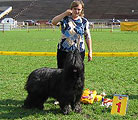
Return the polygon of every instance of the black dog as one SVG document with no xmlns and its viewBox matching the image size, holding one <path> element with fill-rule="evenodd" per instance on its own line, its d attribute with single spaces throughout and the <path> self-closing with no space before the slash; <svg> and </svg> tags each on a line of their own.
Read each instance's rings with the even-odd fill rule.
<svg viewBox="0 0 138 120">
<path fill-rule="evenodd" d="M 66 59 L 64 67 L 64 69 L 48 68 L 42 68 L 35 70 L 29 75 L 28 80 L 25 87 L 28 93 L 28 95 L 24 103 L 23 107 L 26 108 L 35 108 L 42 109 L 45 107 L 43 106 L 44 102 L 49 98 L 47 97 L 52 97 L 56 99 L 59 103 L 61 109 L 64 114 L 68 114 L 71 110 L 74 110 L 76 112 L 81 112 L 80 98 L 81 98 L 84 86 L 84 65 L 79 52 L 80 51 L 76 50 L 72 52 L 70 52 L 68 53 Z"/>
</svg>

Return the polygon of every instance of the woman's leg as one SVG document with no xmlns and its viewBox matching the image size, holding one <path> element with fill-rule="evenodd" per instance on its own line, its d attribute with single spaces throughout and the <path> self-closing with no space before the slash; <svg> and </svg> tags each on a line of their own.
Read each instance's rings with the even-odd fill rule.
<svg viewBox="0 0 138 120">
<path fill-rule="evenodd" d="M 81 52 L 80 52 L 82 60 L 84 61 L 85 55 L 85 51 Z"/>
<path fill-rule="evenodd" d="M 57 51 L 57 67 L 61 69 L 63 69 L 65 60 L 66 58 L 67 52 L 63 51 L 59 49 Z"/>
</svg>

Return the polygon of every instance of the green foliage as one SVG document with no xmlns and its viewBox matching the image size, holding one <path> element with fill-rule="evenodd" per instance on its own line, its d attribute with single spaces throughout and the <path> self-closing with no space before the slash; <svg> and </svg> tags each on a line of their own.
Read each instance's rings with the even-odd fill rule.
<svg viewBox="0 0 138 120">
<path fill-rule="evenodd" d="M 127 114 L 124 116 L 112 115 L 110 114 L 111 108 L 100 107 L 101 102 L 96 102 L 91 105 L 86 105 L 82 104 L 83 111 L 82 114 L 79 114 L 71 112 L 69 115 L 63 115 L 60 110 L 59 106 L 54 106 L 54 98 L 49 98 L 47 102 L 45 103 L 45 107 L 43 111 L 36 110 L 29 110 L 21 108 L 23 102 L 27 95 L 27 93 L 24 89 L 25 82 L 29 73 L 35 69 L 46 66 L 47 67 L 56 67 L 56 57 L 36 56 L 2 56 L 1 54 L 0 59 L 0 119 L 5 120 L 9 119 L 24 120 L 85 120 L 89 119 L 94 120 L 121 120 L 126 119 L 133 120 L 138 118 L 138 110 L 137 112 L 138 104 L 138 73 L 137 75 L 138 67 L 138 57 L 93 57 L 93 62 L 87 62 L 87 55 L 85 58 L 85 88 L 88 88 L 92 90 L 95 89 L 99 94 L 104 91 L 107 95 L 107 97 L 112 99 L 114 94 L 123 94 L 129 96 L 129 101 Z M 13 31 L 4 33 L 0 32 L 0 51 L 10 51 L 45 52 L 56 52 L 57 48 L 57 44 L 60 39 L 60 34 L 59 30 L 43 30 L 39 31 L 35 30 L 31 30 L 30 32 L 22 31 Z M 133 52 L 137 52 L 138 40 L 138 33 L 134 32 L 124 32 L 116 31 L 111 33 L 109 32 L 92 32 L 93 46 L 93 52 Z"/>
</svg>

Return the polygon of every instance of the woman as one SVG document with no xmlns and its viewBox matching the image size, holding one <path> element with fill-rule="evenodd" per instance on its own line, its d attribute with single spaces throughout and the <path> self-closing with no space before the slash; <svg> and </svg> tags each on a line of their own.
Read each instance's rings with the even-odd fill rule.
<svg viewBox="0 0 138 120">
<path fill-rule="evenodd" d="M 84 15 L 84 3 L 80 0 L 74 0 L 71 4 L 71 8 L 53 18 L 52 23 L 53 25 L 57 25 L 60 21 L 61 26 L 62 36 L 61 40 L 58 45 L 57 56 L 57 60 L 58 68 L 63 68 L 65 59 L 66 57 L 67 52 L 72 51 L 79 48 L 81 56 L 84 61 L 85 54 L 85 50 L 84 39 L 85 38 L 86 43 L 88 48 L 88 61 L 91 61 L 92 59 L 92 45 L 90 33 L 89 28 L 89 23 L 87 19 L 83 17 Z M 84 35 L 84 38 L 83 37 Z"/>
</svg>

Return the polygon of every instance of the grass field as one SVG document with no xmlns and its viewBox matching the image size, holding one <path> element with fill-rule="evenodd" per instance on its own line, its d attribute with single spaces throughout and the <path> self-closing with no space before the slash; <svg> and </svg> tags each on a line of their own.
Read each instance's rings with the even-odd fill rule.
<svg viewBox="0 0 138 120">
<path fill-rule="evenodd" d="M 14 120 L 62 120 L 85 120 L 89 119 L 94 120 L 134 120 L 138 119 L 138 57 L 93 57 L 93 62 L 87 62 L 87 55 L 85 58 L 85 88 L 88 88 L 92 90 L 95 89 L 99 94 L 104 91 L 107 95 L 107 97 L 112 99 L 114 94 L 121 94 L 129 96 L 128 110 L 126 116 L 112 115 L 110 114 L 111 108 L 100 107 L 101 101 L 100 103 L 96 102 L 91 105 L 86 105 L 82 104 L 83 111 L 82 114 L 71 113 L 65 116 L 61 113 L 58 105 L 56 106 L 53 104 L 55 100 L 51 98 L 45 103 L 45 107 L 43 111 L 36 110 L 26 110 L 21 108 L 23 102 L 27 95 L 27 93 L 24 89 L 25 82 L 30 72 L 37 68 L 44 67 L 44 66 L 51 67 L 56 67 L 56 57 L 52 56 L 15 56 L 2 56 L 1 54 L 0 59 L 0 119 L 5 120 L 9 119 Z M 60 38 L 60 34 L 59 30 L 43 30 L 39 31 L 35 30 L 31 30 L 30 32 L 22 31 L 13 31 L 4 33 L 0 32 L 0 51 L 5 51 L 38 52 L 56 52 L 58 42 Z M 93 52 L 137 52 L 138 40 L 138 32 L 124 32 L 116 31 L 112 32 L 105 31 L 107 32 L 91 32 L 93 41 Z"/>
</svg>

